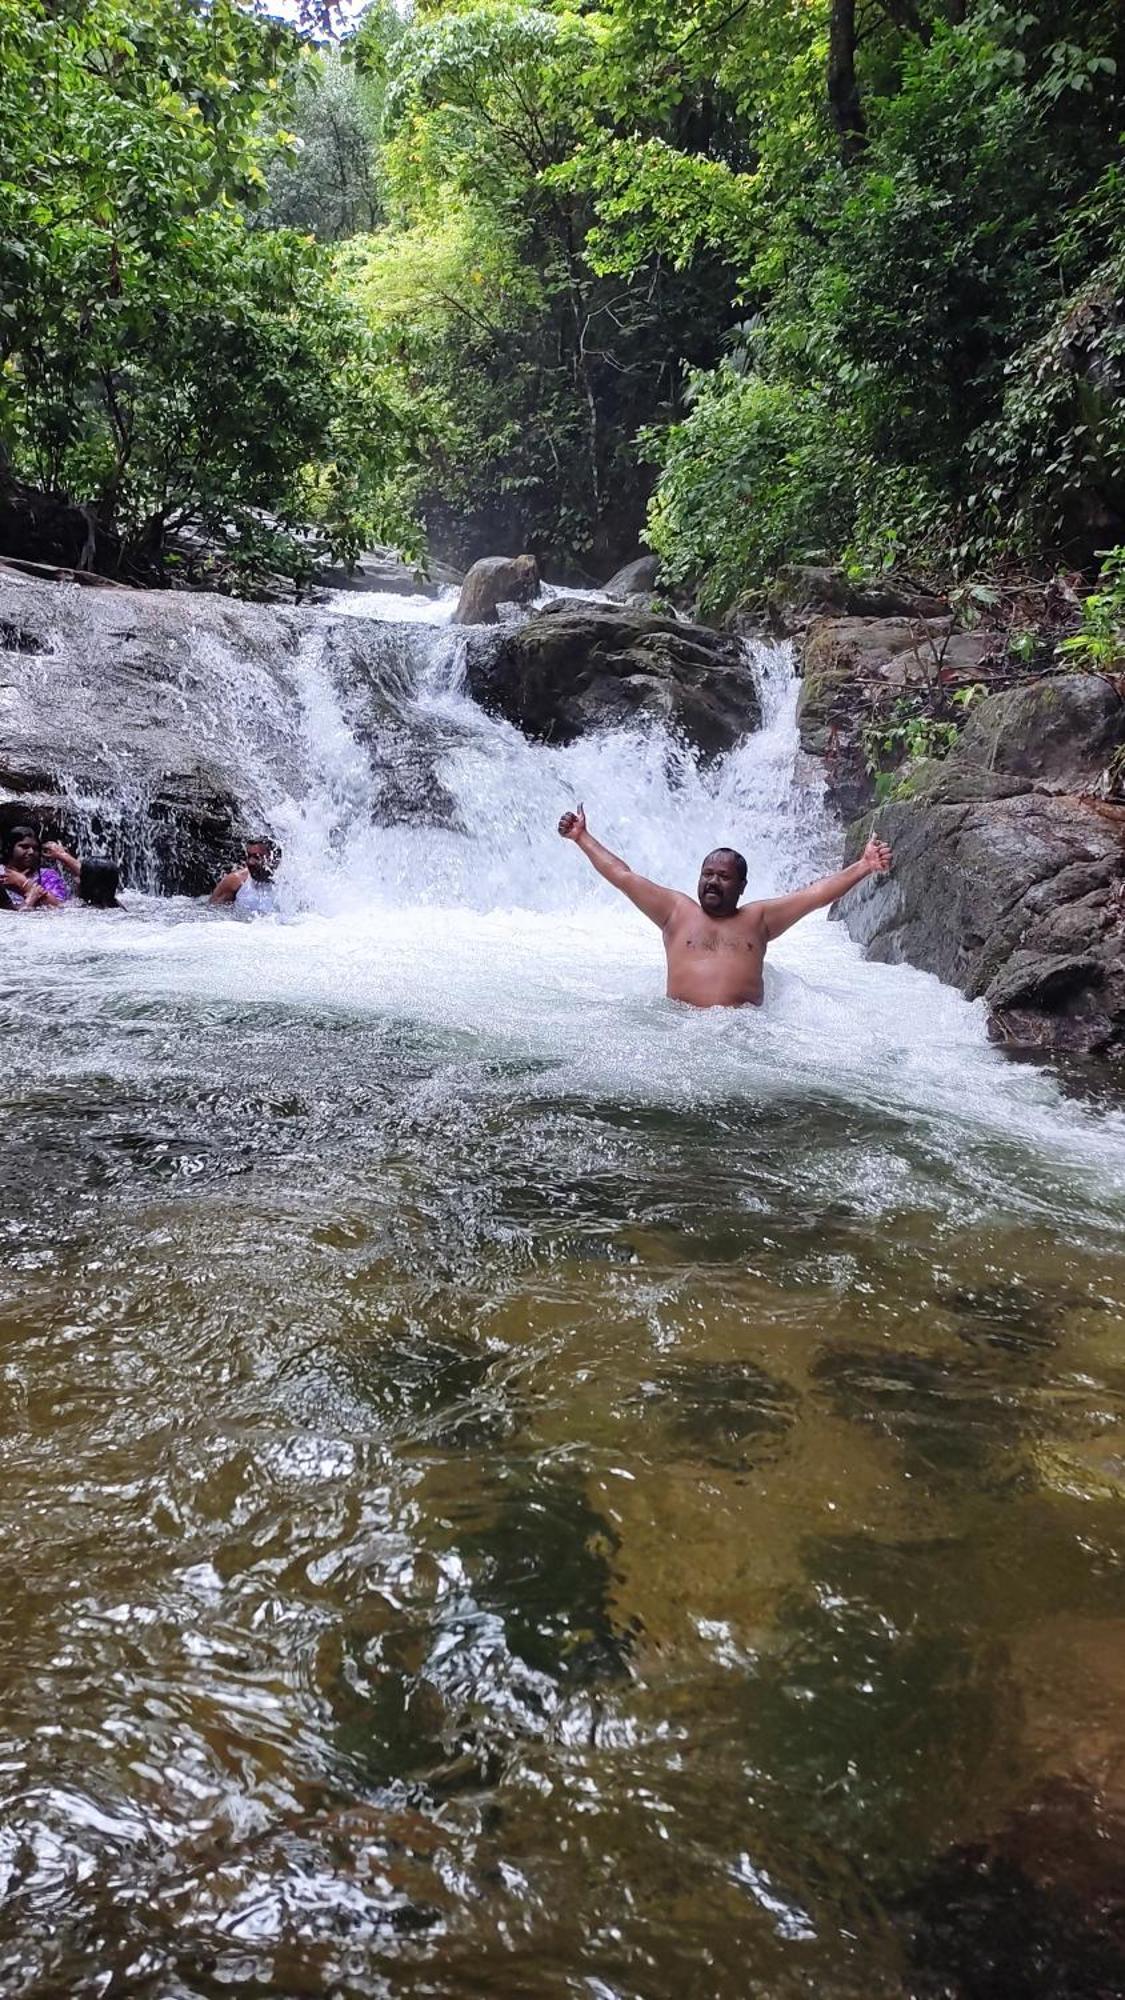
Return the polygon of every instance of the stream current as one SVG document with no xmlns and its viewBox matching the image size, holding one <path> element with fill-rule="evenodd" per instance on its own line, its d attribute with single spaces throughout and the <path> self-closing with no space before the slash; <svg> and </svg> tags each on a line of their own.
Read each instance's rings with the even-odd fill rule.
<svg viewBox="0 0 1125 2000">
<path fill-rule="evenodd" d="M 1097 1996 L 1125 1990 L 1118 1816 L 1125 1813 L 1124 1121 L 1117 1110 L 989 1047 L 981 1010 L 910 968 L 866 965 L 839 925 L 814 916 L 772 949 L 763 1011 L 696 1014 L 664 1001 L 660 938 L 554 831 L 560 811 L 582 798 L 595 833 L 646 873 L 686 888 L 717 841 L 748 852 L 751 894 L 786 888 L 831 866 L 838 845 L 797 751 L 793 668 L 781 647 L 757 653 L 764 728 L 709 772 L 656 730 L 604 734 L 560 750 L 533 746 L 468 701 L 445 607 L 355 599 L 316 619 L 285 673 L 200 660 L 211 728 L 237 740 L 254 806 L 284 841 L 279 916 L 243 923 L 181 900 L 130 894 L 121 914 L 65 913 L 5 924 L 0 1509 L 0 1992 L 52 1996 L 591 1996 L 591 2000 Z M 394 796 L 325 636 L 371 611 Z"/>
</svg>

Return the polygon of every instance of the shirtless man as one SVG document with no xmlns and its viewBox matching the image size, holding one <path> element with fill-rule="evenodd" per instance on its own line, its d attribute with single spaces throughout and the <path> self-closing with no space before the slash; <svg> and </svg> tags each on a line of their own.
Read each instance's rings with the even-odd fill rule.
<svg viewBox="0 0 1125 2000">
<path fill-rule="evenodd" d="M 600 875 L 627 896 L 663 933 L 667 965 L 667 996 L 696 1007 L 761 1005 L 764 997 L 763 969 L 767 946 L 809 912 L 828 906 L 869 875 L 888 871 L 892 856 L 887 844 L 872 838 L 858 862 L 793 893 L 737 907 L 747 880 L 747 863 L 735 850 L 722 846 L 704 858 L 696 899 L 643 878 L 589 834 L 582 805 L 562 815 L 558 833 L 576 843 Z"/>
</svg>

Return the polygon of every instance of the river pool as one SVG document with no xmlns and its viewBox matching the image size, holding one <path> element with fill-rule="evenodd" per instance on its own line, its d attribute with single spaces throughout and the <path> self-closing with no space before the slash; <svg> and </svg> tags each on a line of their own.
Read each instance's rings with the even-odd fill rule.
<svg viewBox="0 0 1125 2000">
<path fill-rule="evenodd" d="M 919 973 L 864 964 L 837 924 L 814 918 L 778 946 L 763 1013 L 695 1016 L 662 1000 L 659 940 L 552 832 L 581 787 L 593 828 L 649 870 L 686 881 L 713 840 L 743 837 L 758 887 L 813 873 L 828 850 L 814 790 L 798 775 L 788 670 L 772 663 L 764 737 L 706 778 L 650 737 L 535 751 L 498 724 L 473 724 L 450 677 L 427 684 L 461 828 L 353 828 L 355 739 L 309 681 L 310 788 L 272 814 L 287 838 L 282 916 L 248 924 L 135 894 L 120 915 L 66 913 L 3 925 L 2 1619 L 0 1623 L 0 1988 L 22 2000 L 238 1995 L 753 2000 L 1101 1996 L 1125 1990 L 1120 1831 L 1125 1808 L 1125 1123 L 1110 1094 L 990 1049 L 980 1011 Z"/>
</svg>

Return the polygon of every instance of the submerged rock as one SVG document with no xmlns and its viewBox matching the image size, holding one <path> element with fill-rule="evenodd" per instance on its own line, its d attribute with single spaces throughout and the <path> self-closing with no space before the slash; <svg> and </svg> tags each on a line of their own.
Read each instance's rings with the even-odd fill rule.
<svg viewBox="0 0 1125 2000">
<path fill-rule="evenodd" d="M 1121 1862 L 1123 1825 L 1119 1804 L 1110 1806 L 1092 1785 L 1057 1778 L 1011 1813 L 1002 1824 L 982 1838 L 957 1845 L 940 1856 L 903 1899 L 913 1977 L 910 1990 L 922 2000 L 1104 2000 L 1125 1990 L 1125 1865 Z"/>
<path fill-rule="evenodd" d="M 561 600 L 548 605 L 519 626 L 504 630 L 498 641 L 469 650 L 468 685 L 475 699 L 537 740 L 564 744 L 592 728 L 621 727 L 650 719 L 675 730 L 706 755 L 720 754 L 760 724 L 760 705 L 752 675 L 740 642 L 709 630 L 637 609 Z"/>
<path fill-rule="evenodd" d="M 674 1444 L 692 1459 L 740 1470 L 776 1455 L 796 1420 L 799 1400 L 791 1387 L 751 1362 L 690 1359 L 643 1384 L 643 1399 L 663 1417 Z"/>
<path fill-rule="evenodd" d="M 840 915 L 871 957 L 916 965 L 988 1003 L 992 1037 L 1012 1046 L 1090 1052 L 1125 1046 L 1125 811 L 1099 798 L 1107 765 L 1125 740 L 1125 706 L 1105 682 L 1072 675 L 989 698 L 978 705 L 960 742 L 945 762 L 919 767 L 905 796 L 882 807 L 873 822 L 895 850 L 893 874 L 871 878 L 841 902 Z M 849 833 L 849 853 L 857 854 L 871 827 L 865 819 Z"/>
</svg>

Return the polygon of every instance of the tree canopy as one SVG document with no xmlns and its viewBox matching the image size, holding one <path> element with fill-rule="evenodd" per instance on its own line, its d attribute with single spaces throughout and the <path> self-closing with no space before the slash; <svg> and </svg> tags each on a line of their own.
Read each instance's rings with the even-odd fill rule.
<svg viewBox="0 0 1125 2000">
<path fill-rule="evenodd" d="M 366 323 L 334 278 L 329 254 L 308 233 L 253 227 L 271 165 L 293 143 L 279 114 L 300 66 L 301 48 L 293 33 L 226 0 L 193 5 L 170 0 L 0 0 L 0 432 L 5 482 L 23 482 L 86 511 L 90 547 L 121 574 L 164 574 L 170 538 L 189 529 L 226 549 L 232 574 L 270 557 L 287 567 L 298 548 L 291 531 L 315 525 L 326 547 L 353 549 L 379 527 L 403 525 L 390 485 L 411 430 Z"/>
<path fill-rule="evenodd" d="M 145 567 L 189 526 L 254 562 L 271 536 L 350 553 L 375 532 L 459 558 L 527 544 L 552 563 L 600 573 L 648 537 L 668 578 L 715 608 L 761 588 L 779 564 L 804 554 L 951 570 L 1051 555 L 1084 564 L 1125 533 L 1125 203 L 1121 165 L 1125 15 L 1115 0 L 712 0 L 600 0 L 597 5 L 421 0 L 410 16 L 383 0 L 363 12 L 310 6 L 297 28 L 237 0 L 0 0 L 0 429 L 3 475 L 79 505 L 122 566 Z"/>
</svg>

